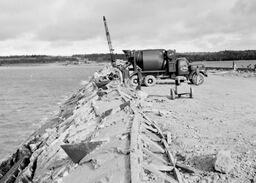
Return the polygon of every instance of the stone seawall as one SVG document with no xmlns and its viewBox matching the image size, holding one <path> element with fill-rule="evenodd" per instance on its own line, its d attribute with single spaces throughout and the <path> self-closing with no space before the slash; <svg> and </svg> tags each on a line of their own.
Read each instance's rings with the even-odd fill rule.
<svg viewBox="0 0 256 183">
<path fill-rule="evenodd" d="M 136 183 L 143 182 L 183 182 L 185 181 L 180 171 L 191 173 L 195 172 L 192 168 L 178 163 L 169 148 L 168 143 L 168 134 L 164 134 L 154 121 L 151 120 L 143 111 L 143 101 L 147 98 L 147 94 L 136 90 L 128 85 L 125 86 L 121 81 L 121 74 L 115 69 L 111 67 L 106 67 L 95 73 L 92 79 L 62 105 L 59 113 L 49 120 L 38 130 L 25 141 L 11 157 L 1 163 L 0 168 L 0 183 L 15 182 L 19 183 L 32 182 L 86 182 L 90 183 L 99 182 L 128 182 L 132 182 Z"/>
</svg>

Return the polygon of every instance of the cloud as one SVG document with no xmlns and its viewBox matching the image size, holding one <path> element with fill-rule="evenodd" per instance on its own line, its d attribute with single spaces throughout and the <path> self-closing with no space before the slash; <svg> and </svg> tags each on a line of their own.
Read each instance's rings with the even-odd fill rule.
<svg viewBox="0 0 256 183">
<path fill-rule="evenodd" d="M 1 0 L 0 3 L 0 22 L 1 26 L 0 33 L 0 40 L 4 40 L 8 39 L 17 38 L 35 31 L 35 30 L 41 26 L 40 22 L 44 24 L 50 17 L 50 8 L 47 8 L 46 3 L 47 3 L 51 2 L 49 0 L 45 0 L 44 2 L 41 0 L 38 1 L 28 0 L 21 1 L 17 0 L 13 0 L 9 1 L 5 0 Z"/>
<path fill-rule="evenodd" d="M 0 34 L 0 50 L 5 45 L 9 45 L 8 49 L 4 48 L 6 53 L 49 53 L 62 54 L 83 52 L 107 52 L 107 47 L 104 29 L 102 19 L 103 14 L 107 17 L 109 27 L 114 47 L 119 52 L 123 49 L 156 48 L 174 48 L 180 51 L 214 51 L 222 49 L 255 49 L 253 42 L 256 41 L 256 26 L 254 22 L 256 18 L 256 1 L 250 0 L 230 0 L 226 1 L 220 0 L 170 0 L 127 0 L 123 1 L 117 0 L 78 0 L 74 1 L 70 0 L 0 0 L 0 21 L 1 25 Z M 16 46 L 10 45 L 16 42 Z M 6 54 L 1 51 L 0 54 Z"/>
</svg>

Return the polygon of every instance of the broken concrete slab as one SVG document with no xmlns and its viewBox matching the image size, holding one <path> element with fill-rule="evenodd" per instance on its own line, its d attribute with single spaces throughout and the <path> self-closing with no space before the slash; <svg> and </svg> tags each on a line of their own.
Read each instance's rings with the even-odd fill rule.
<svg viewBox="0 0 256 183">
<path fill-rule="evenodd" d="M 228 173 L 233 169 L 234 165 L 234 163 L 231 157 L 231 152 L 226 150 L 222 150 L 217 153 L 216 158 L 214 164 L 214 169 L 219 172 L 224 173 Z"/>
<path fill-rule="evenodd" d="M 100 141 L 98 142 L 81 143 L 77 144 L 69 144 L 61 145 L 62 148 L 72 160 L 75 163 L 79 163 L 80 160 L 92 151 L 98 146 L 102 144 L 102 142 Z"/>
</svg>

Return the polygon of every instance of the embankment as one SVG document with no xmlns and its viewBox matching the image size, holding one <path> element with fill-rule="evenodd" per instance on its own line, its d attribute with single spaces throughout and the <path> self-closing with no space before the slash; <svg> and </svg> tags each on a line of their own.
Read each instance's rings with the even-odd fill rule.
<svg viewBox="0 0 256 183">
<path fill-rule="evenodd" d="M 59 113 L 46 123 L 23 143 L 11 157 L 1 163 L 0 168 L 0 183 L 15 182 L 125 182 L 157 182 L 166 180 L 169 182 L 183 181 L 179 168 L 191 173 L 193 170 L 177 162 L 171 152 L 168 148 L 168 144 L 165 136 L 155 122 L 150 120 L 142 111 L 142 102 L 147 97 L 145 93 L 136 91 L 132 88 L 128 86 L 124 86 L 120 79 L 120 74 L 111 67 L 107 67 L 95 73 L 93 78 L 81 89 L 64 103 Z"/>
<path fill-rule="evenodd" d="M 256 180 L 254 151 L 254 125 L 253 121 L 255 114 L 251 106 L 255 103 L 249 96 L 255 96 L 255 92 L 248 90 L 241 100 L 241 88 L 251 87 L 254 80 L 249 80 L 245 83 L 245 78 L 240 78 L 236 81 L 228 77 L 216 76 L 209 77 L 209 81 L 202 86 L 196 88 L 196 96 L 192 99 L 183 98 L 172 101 L 166 97 L 170 88 L 165 85 L 143 88 L 149 95 L 141 91 L 135 91 L 131 86 L 125 86 L 119 79 L 120 75 L 118 71 L 109 66 L 94 74 L 89 82 L 63 104 L 59 113 L 28 138 L 11 157 L 1 163 L 0 168 L 0 183 L 15 182 L 70 182 L 74 183 L 79 182 L 93 183 L 98 182 L 105 183 L 110 182 L 133 183 L 148 182 L 152 183 L 165 182 L 187 182 L 191 183 L 202 182 L 218 182 L 222 183 L 237 182 L 252 182 Z M 231 171 L 220 172 L 214 165 L 216 151 L 231 148 L 234 164 L 228 164 L 225 160 L 217 164 Z M 246 111 L 249 118 L 241 118 Z M 237 103 L 242 105 L 243 111 Z M 224 89 L 228 86 L 230 91 Z M 228 161 L 232 158 L 228 156 Z"/>
</svg>

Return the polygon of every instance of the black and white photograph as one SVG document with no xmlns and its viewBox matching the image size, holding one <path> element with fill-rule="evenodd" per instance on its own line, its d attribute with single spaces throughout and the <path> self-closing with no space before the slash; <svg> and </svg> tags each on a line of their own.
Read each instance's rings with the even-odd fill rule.
<svg viewBox="0 0 256 183">
<path fill-rule="evenodd" d="M 0 0 L 0 183 L 256 183 L 256 0 L 251 0 L 25 0 Z"/>
</svg>

